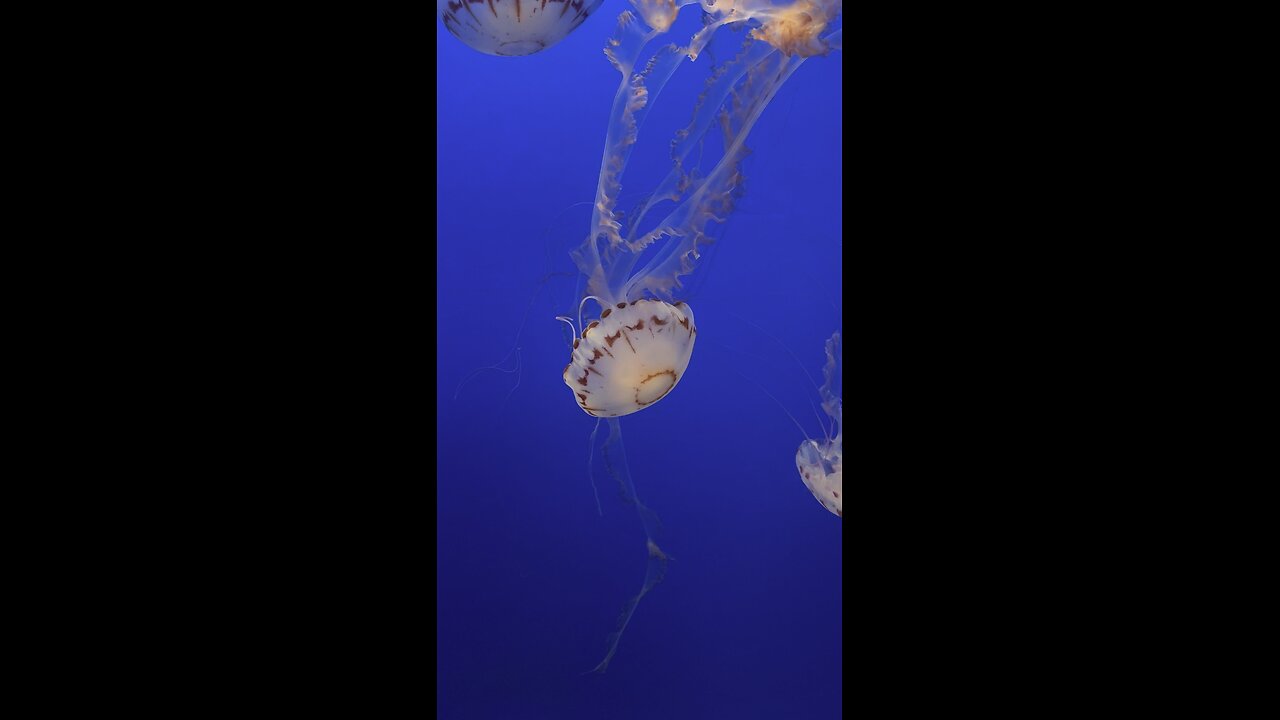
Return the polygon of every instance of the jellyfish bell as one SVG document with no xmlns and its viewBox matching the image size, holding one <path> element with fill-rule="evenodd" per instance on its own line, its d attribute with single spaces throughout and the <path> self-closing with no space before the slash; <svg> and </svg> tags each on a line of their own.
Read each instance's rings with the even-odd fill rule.
<svg viewBox="0 0 1280 720">
<path fill-rule="evenodd" d="M 523 56 L 533 54 L 558 43 L 587 19 L 603 0 L 438 0 L 438 11 L 447 29 L 471 48 L 486 54 L 500 56 Z"/>
<path fill-rule="evenodd" d="M 797 468 L 805 485 L 823 507 L 842 518 L 842 453 L 838 443 L 834 446 L 829 442 L 823 443 L 813 440 L 806 440 L 800 446 L 796 456 Z"/>
<path fill-rule="evenodd" d="M 621 302 L 602 311 L 600 319 L 589 324 L 574 343 L 570 362 L 563 372 L 564 382 L 573 392 L 584 412 L 594 417 L 616 418 L 642 410 L 666 396 L 682 378 L 689 363 L 697 333 L 694 317 L 689 305 L 681 300 L 671 304 L 657 299 L 641 299 L 631 303 Z"/>
</svg>

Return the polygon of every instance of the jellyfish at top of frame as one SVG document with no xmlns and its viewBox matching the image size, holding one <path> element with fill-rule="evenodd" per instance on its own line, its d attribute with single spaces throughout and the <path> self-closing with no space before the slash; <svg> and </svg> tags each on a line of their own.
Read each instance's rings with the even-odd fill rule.
<svg viewBox="0 0 1280 720">
<path fill-rule="evenodd" d="M 586 299 L 594 299 L 601 308 L 600 316 L 576 334 L 571 360 L 561 375 L 587 415 L 617 418 L 653 405 L 673 389 L 687 370 L 697 332 L 690 306 L 673 298 L 682 277 L 691 273 L 708 238 L 710 222 L 724 223 L 743 189 L 742 159 L 747 156 L 746 137 L 778 90 L 806 59 L 840 49 L 842 29 L 822 34 L 840 16 L 841 0 L 797 0 L 777 7 L 766 0 L 701 0 L 704 24 L 687 45 L 667 44 L 640 63 L 645 46 L 671 28 L 681 7 L 700 3 L 696 0 L 631 0 L 645 22 L 624 10 L 604 52 L 623 77 L 613 102 L 590 228 L 585 242 L 570 254 L 587 282 Z M 670 145 L 673 168 L 630 214 L 616 209 L 621 178 L 648 111 L 683 60 L 695 61 L 719 27 L 729 24 L 754 26 L 734 58 L 713 67 L 694 108 L 690 124 L 678 130 Z M 705 173 L 688 158 L 714 124 L 723 132 L 723 156 Z M 641 222 L 658 207 L 660 219 L 646 226 Z M 646 250 L 654 250 L 646 265 L 636 267 Z M 670 324 L 678 323 L 683 331 L 676 333 Z"/>
<path fill-rule="evenodd" d="M 821 441 L 806 439 L 800 446 L 796 455 L 797 468 L 805 485 L 824 508 L 842 518 L 842 400 L 841 393 L 842 358 L 841 337 L 837 331 L 826 343 L 827 361 L 823 371 L 825 381 L 820 391 L 823 411 L 831 418 L 833 425 L 830 436 Z"/>
<path fill-rule="evenodd" d="M 523 56 L 533 54 L 558 43 L 587 19 L 603 0 L 438 0 L 438 11 L 447 29 L 471 48 L 486 54 L 501 56 Z"/>
</svg>

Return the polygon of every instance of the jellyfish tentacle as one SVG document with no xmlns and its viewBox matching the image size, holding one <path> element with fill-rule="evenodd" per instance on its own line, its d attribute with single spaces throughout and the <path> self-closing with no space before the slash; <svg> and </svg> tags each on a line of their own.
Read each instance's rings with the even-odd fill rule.
<svg viewBox="0 0 1280 720">
<path fill-rule="evenodd" d="M 624 603 L 616 629 L 607 636 L 607 654 L 589 673 L 603 674 L 617 651 L 617 647 L 641 600 L 646 595 L 665 578 L 669 557 L 658 545 L 655 538 L 660 524 L 655 513 L 644 505 L 638 498 L 630 474 L 621 434 L 620 421 L 616 418 L 609 418 L 610 433 L 604 444 L 602 456 L 608 471 L 616 480 L 625 499 L 636 507 L 646 534 L 647 561 L 645 577 L 640 591 Z M 610 460 L 611 449 L 617 458 L 616 462 Z"/>
<path fill-rule="evenodd" d="M 800 369 L 812 389 L 821 396 L 821 390 L 805 366 L 790 348 L 774 335 L 752 321 L 729 310 L 728 314 L 741 322 L 750 326 L 771 340 L 785 351 Z M 827 429 L 828 424 L 819 414 L 810 397 L 806 396 L 808 403 L 825 435 L 829 440 L 831 436 Z"/>
<path fill-rule="evenodd" d="M 596 202 L 588 243 L 573 254 L 586 275 L 591 278 L 590 289 L 597 294 L 607 289 L 615 291 L 624 283 L 641 247 L 625 248 L 633 255 L 618 262 L 617 258 L 624 241 L 620 233 L 622 225 L 615 210 L 616 198 L 621 190 L 621 178 L 648 111 L 674 72 L 685 59 L 695 57 L 688 49 L 668 44 L 651 57 L 642 72 L 632 72 L 645 45 L 666 28 L 648 32 L 627 12 L 623 12 L 614 37 L 606 48 L 605 53 L 623 76 L 614 101 L 597 190 Z M 604 238 L 605 250 L 602 256 L 597 245 L 597 238 Z M 610 271 L 597 275 L 596 270 L 602 264 L 610 267 Z M 670 189 L 660 185 L 660 194 L 669 195 Z M 718 25 L 712 24 L 703 29 L 713 31 Z M 646 213 L 653 200 L 640 213 Z M 663 186 L 675 183 L 673 178 Z"/>
<path fill-rule="evenodd" d="M 623 104 L 619 112 L 616 105 L 607 140 L 597 191 L 596 211 L 592 221 L 593 237 L 604 237 L 607 244 L 607 257 L 613 260 L 622 245 L 621 224 L 615 211 L 616 199 L 622 188 L 621 177 L 628 163 L 640 130 L 648 116 L 648 110 L 686 56 L 674 45 L 667 45 L 659 50 L 648 62 L 643 70 L 624 79 L 619 89 L 619 99 Z M 610 290 L 616 290 L 625 279 L 625 268 L 616 265 L 606 278 Z"/>
<path fill-rule="evenodd" d="M 594 482 L 593 463 L 593 457 L 595 444 L 601 419 L 597 417 L 597 421 L 593 429 L 589 439 L 588 471 L 588 475 L 592 488 L 599 516 L 603 516 L 602 508 L 600 502 L 598 491 Z"/>
<path fill-rule="evenodd" d="M 629 242 L 630 257 L 626 267 L 629 272 L 642 251 L 652 243 L 664 237 L 672 237 L 641 271 L 634 272 L 623 293 L 629 295 L 647 290 L 659 297 L 670 297 L 682 284 L 679 278 L 693 271 L 693 264 L 700 256 L 699 247 L 712 242 L 707 233 L 707 225 L 711 220 L 722 224 L 734 207 L 734 200 L 742 191 L 743 175 L 739 166 L 749 152 L 745 145 L 746 136 L 765 107 L 799 62 L 773 85 L 756 94 L 752 86 L 752 75 L 767 75 L 760 68 L 779 59 L 776 51 L 763 44 L 748 39 L 749 46 L 727 66 L 736 68 L 734 72 L 725 74 L 727 81 L 719 85 L 701 108 L 703 118 L 694 120 L 699 141 L 708 128 L 713 117 L 718 118 L 724 135 L 724 155 L 713 169 L 703 177 L 685 175 L 682 168 L 673 168 L 673 175 L 669 173 L 666 188 L 679 177 L 688 197 L 644 237 Z M 741 114 L 740 130 L 733 131 L 731 108 Z M 735 89 L 735 85 L 745 74 L 747 78 L 742 87 Z M 749 105 L 741 100 L 744 96 L 755 98 Z M 681 194 L 669 193 L 668 197 L 677 201 Z"/>
<path fill-rule="evenodd" d="M 762 88 L 741 90 L 731 99 L 735 111 L 721 114 L 726 150 L 721 160 L 684 202 L 659 223 L 658 228 L 633 244 L 640 249 L 664 235 L 672 238 L 644 268 L 634 274 L 623 292 L 628 295 L 648 291 L 659 297 L 665 297 L 681 286 L 679 278 L 692 272 L 695 262 L 699 256 L 698 247 L 711 241 L 706 234 L 708 222 L 722 222 L 733 207 L 735 195 L 743 179 L 739 164 L 747 156 L 746 137 L 780 87 L 805 59 L 769 54 L 753 68 L 759 72 Z M 773 57 L 781 60 L 781 68 L 772 71 L 767 65 Z M 732 126 L 732 119 L 737 116 L 742 122 L 736 131 Z M 749 70 L 748 84 L 752 83 Z"/>
<path fill-rule="evenodd" d="M 604 51 L 622 78 L 614 97 L 588 238 L 571 254 L 588 280 L 588 290 L 611 301 L 632 299 L 647 293 L 669 300 L 700 256 L 699 247 L 712 242 L 707 232 L 709 222 L 724 223 L 742 189 L 741 162 L 749 153 L 744 141 L 766 106 L 807 57 L 827 54 L 841 47 L 842 29 L 820 36 L 841 13 L 842 0 L 798 0 L 783 6 L 764 0 L 701 0 L 703 25 L 683 48 L 668 44 L 654 53 L 640 71 L 636 71 L 646 44 L 670 28 L 681 7 L 695 3 L 691 0 L 632 0 L 645 22 L 624 11 Z M 683 59 L 695 60 L 719 27 L 730 23 L 739 26 L 750 19 L 757 25 L 745 38 L 743 47 L 731 62 L 713 67 L 689 126 L 679 131 L 671 144 L 673 167 L 637 211 L 627 218 L 615 210 L 621 179 L 649 109 Z M 723 157 L 707 175 L 685 169 L 686 160 L 693 147 L 700 147 L 713 118 L 719 118 L 725 137 Z M 681 203 L 654 227 L 642 235 L 641 223 L 654 207 L 667 201 Z M 633 272 L 641 253 L 658 240 L 666 242 L 639 272 Z"/>
<path fill-rule="evenodd" d="M 469 373 L 458 385 L 453 396 L 453 401 L 457 400 L 462 390 L 471 380 L 482 372 L 487 371 L 497 371 L 505 374 L 509 374 L 517 371 L 519 367 L 508 370 L 502 367 L 512 355 L 518 350 L 514 344 L 505 357 L 496 363 L 478 368 Z"/>
<path fill-rule="evenodd" d="M 628 10 L 619 15 L 618 26 L 606 45 L 605 54 L 622 76 L 611 110 L 589 235 L 585 244 L 571 254 L 589 280 L 588 291 L 607 297 L 612 301 L 620 299 L 615 292 L 625 277 L 605 272 L 602 266 L 612 267 L 622 241 L 620 236 L 621 224 L 615 211 L 616 202 L 621 190 L 620 179 L 652 102 L 656 99 L 680 63 L 688 57 L 678 46 L 672 44 L 659 49 L 639 72 L 635 70 L 641 54 L 648 43 L 666 29 L 649 29 Z M 602 239 L 606 245 L 603 254 L 596 243 Z"/>
<path fill-rule="evenodd" d="M 501 417 L 506 405 L 510 398 L 519 387 L 522 381 L 522 362 L 521 349 L 518 345 L 515 349 L 516 351 L 516 382 L 504 397 L 503 401 L 499 406 L 497 413 L 497 417 Z"/>
<path fill-rule="evenodd" d="M 826 343 L 827 362 L 823 370 L 825 382 L 820 391 L 823 401 L 822 406 L 835 423 L 835 432 L 833 438 L 838 445 L 842 436 L 842 349 L 840 332 L 835 332 Z"/>
<path fill-rule="evenodd" d="M 519 368 L 507 369 L 503 367 L 512 356 L 518 352 L 521 340 L 533 307 L 552 279 L 556 277 L 574 277 L 579 274 L 567 270 L 561 271 L 553 270 L 553 243 L 550 238 L 551 232 L 562 217 L 575 208 L 591 204 L 587 201 L 579 201 L 569 205 L 559 212 L 547 223 L 542 232 L 540 241 L 543 246 L 546 255 L 543 275 L 536 281 L 534 289 L 530 291 L 529 297 L 514 335 L 513 343 L 502 359 L 495 363 L 479 367 L 468 373 L 455 389 L 452 400 L 456 401 L 465 387 L 480 374 L 486 371 L 496 371 L 508 374 L 517 372 Z M 568 319 L 559 315 L 556 319 Z M 572 333 L 575 337 L 577 333 L 575 329 Z M 553 307 L 556 301 L 552 300 Z"/>
<path fill-rule="evenodd" d="M 513 354 L 518 354 L 520 349 L 520 342 L 524 328 L 525 328 L 533 306 L 551 278 L 555 276 L 567 276 L 571 273 L 549 271 L 538 280 L 536 289 L 531 293 L 529 301 L 526 305 L 520 322 L 514 336 L 513 344 L 503 359 L 494 364 L 480 367 L 470 372 L 458 385 L 453 396 L 453 401 L 457 400 L 461 391 L 468 383 L 482 372 L 491 370 L 508 374 L 520 371 L 519 360 L 517 356 L 517 366 L 509 371 L 502 367 Z M 520 384 L 518 380 L 516 387 Z"/>
<path fill-rule="evenodd" d="M 582 309 L 588 299 L 594 299 L 602 309 L 609 306 L 600 298 L 590 294 L 583 297 L 579 303 L 578 310 L 578 325 L 580 329 L 583 328 L 582 317 Z"/>
<path fill-rule="evenodd" d="M 707 79 L 694 107 L 690 124 L 677 131 L 670 144 L 673 167 L 659 184 L 637 216 L 627 241 L 633 253 L 644 249 L 633 240 L 640 221 L 655 205 L 665 200 L 677 202 L 691 190 L 696 190 L 700 182 L 685 171 L 684 164 L 693 147 L 700 145 L 725 99 L 749 68 L 766 56 L 777 52 L 773 48 L 748 38 L 733 59 L 714 69 Z"/>
<path fill-rule="evenodd" d="M 808 439 L 808 434 L 803 427 L 793 415 L 782 405 L 780 401 L 761 384 L 743 373 L 732 367 L 733 372 L 754 385 L 773 401 L 778 407 L 794 424 L 805 439 Z"/>
<path fill-rule="evenodd" d="M 571 329 L 573 337 L 577 337 L 579 333 L 578 328 L 574 324 L 572 319 L 564 316 L 557 316 L 553 319 L 563 322 L 568 325 Z"/>
</svg>

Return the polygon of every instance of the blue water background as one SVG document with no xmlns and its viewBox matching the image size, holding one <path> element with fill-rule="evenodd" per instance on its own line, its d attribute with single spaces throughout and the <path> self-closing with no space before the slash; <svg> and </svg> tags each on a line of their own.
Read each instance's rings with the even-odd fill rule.
<svg viewBox="0 0 1280 720">
<path fill-rule="evenodd" d="M 582 675 L 602 658 L 622 606 L 642 585 L 647 557 L 640 520 L 596 462 L 601 517 L 588 476 L 588 437 L 596 421 L 584 414 L 560 376 L 570 354 L 557 314 L 576 315 L 576 271 L 566 252 L 584 239 L 597 181 L 609 108 L 620 77 L 601 52 L 625 3 L 608 1 L 558 46 L 526 58 L 497 58 L 474 52 L 437 23 L 438 437 L 437 709 L 441 718 L 835 718 L 842 708 L 842 526 L 858 514 L 837 518 L 819 505 L 799 479 L 793 458 L 803 436 L 782 405 L 812 438 L 823 434 L 815 412 L 826 338 L 841 326 L 842 53 L 808 60 L 780 91 L 749 137 L 746 194 L 680 295 L 694 310 L 699 333 L 690 366 L 676 389 L 655 406 L 621 420 L 630 467 L 638 494 L 663 522 L 658 542 L 672 558 L 665 580 L 643 599 L 605 675 Z M 670 131 L 687 120 L 706 73 L 707 56 L 683 65 L 657 102 L 623 181 L 623 206 L 666 172 Z M 686 9 L 672 34 L 683 42 L 698 26 L 697 13 Z M 735 49 L 741 37 L 721 29 L 712 54 Z"/>
</svg>

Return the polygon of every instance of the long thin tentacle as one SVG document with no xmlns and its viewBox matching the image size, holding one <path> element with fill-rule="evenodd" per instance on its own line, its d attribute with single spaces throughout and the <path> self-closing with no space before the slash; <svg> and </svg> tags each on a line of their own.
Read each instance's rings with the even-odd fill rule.
<svg viewBox="0 0 1280 720">
<path fill-rule="evenodd" d="M 639 592 L 624 604 L 615 631 L 608 635 L 608 647 L 605 657 L 589 672 L 604 673 L 617 650 L 618 644 L 642 598 L 664 579 L 669 558 L 657 544 L 655 538 L 660 525 L 656 515 L 639 500 L 631 478 L 621 434 L 620 421 L 616 418 L 609 418 L 610 434 L 604 445 L 603 457 L 607 470 L 615 479 L 625 502 L 635 505 L 639 514 L 646 534 L 647 566 L 643 584 Z"/>
</svg>

